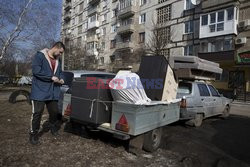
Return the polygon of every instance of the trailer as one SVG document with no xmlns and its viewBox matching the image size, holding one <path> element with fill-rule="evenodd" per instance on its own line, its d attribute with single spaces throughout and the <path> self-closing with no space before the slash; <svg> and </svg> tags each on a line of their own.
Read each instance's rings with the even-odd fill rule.
<svg viewBox="0 0 250 167">
<path fill-rule="evenodd" d="M 89 130 L 95 130 L 104 131 L 112 134 L 116 138 L 129 141 L 129 145 L 132 147 L 142 148 L 147 151 L 151 152 L 155 150 L 160 146 L 162 134 L 162 127 L 177 121 L 179 120 L 180 112 L 180 100 L 174 100 L 170 102 L 164 101 L 152 101 L 147 104 L 138 104 L 126 102 L 120 102 L 113 99 L 111 93 L 110 89 L 92 88 L 85 88 L 90 85 L 90 80 L 87 78 L 80 78 L 73 81 L 72 90 L 72 94 L 65 93 L 63 103 L 64 115 L 69 116 L 70 121 L 77 123 Z M 100 83 L 96 77 L 96 83 Z M 105 84 L 105 79 L 101 78 Z"/>
<path fill-rule="evenodd" d="M 164 102 L 154 101 L 147 105 L 140 105 L 118 102 L 114 102 L 112 105 L 112 116 L 111 123 L 104 123 L 100 125 L 97 129 L 108 132 L 113 134 L 114 137 L 124 140 L 130 140 L 130 146 L 142 148 L 147 151 L 152 152 L 156 150 L 160 146 L 162 135 L 162 127 L 177 121 L 179 120 L 180 111 L 179 102 L 177 99 L 176 101 L 169 103 Z M 139 143 L 133 141 L 137 141 L 139 139 Z M 133 144 L 136 143 L 136 146 Z"/>
</svg>

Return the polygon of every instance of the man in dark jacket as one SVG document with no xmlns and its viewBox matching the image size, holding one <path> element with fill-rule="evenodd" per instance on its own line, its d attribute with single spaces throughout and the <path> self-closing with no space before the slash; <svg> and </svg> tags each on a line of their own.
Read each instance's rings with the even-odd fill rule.
<svg viewBox="0 0 250 167">
<path fill-rule="evenodd" d="M 44 49 L 38 52 L 34 57 L 32 64 L 32 71 L 33 75 L 32 84 L 31 95 L 30 97 L 32 101 L 32 114 L 31 121 L 30 140 L 31 144 L 38 144 L 38 134 L 40 126 L 41 119 L 43 112 L 45 104 L 49 114 L 49 126 L 52 134 L 55 135 L 57 134 L 57 130 L 56 126 L 57 119 L 58 107 L 57 103 L 59 98 L 60 87 L 64 82 L 62 74 L 61 65 L 59 61 L 59 57 L 64 53 L 65 47 L 62 42 L 57 42 L 49 49 Z"/>
</svg>

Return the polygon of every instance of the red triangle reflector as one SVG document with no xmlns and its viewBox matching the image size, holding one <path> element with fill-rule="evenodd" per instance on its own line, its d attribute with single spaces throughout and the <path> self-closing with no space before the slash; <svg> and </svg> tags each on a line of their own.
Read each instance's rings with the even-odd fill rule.
<svg viewBox="0 0 250 167">
<path fill-rule="evenodd" d="M 126 118 L 124 114 L 120 117 L 120 119 L 118 123 L 120 124 L 127 125 L 128 123 Z"/>
</svg>

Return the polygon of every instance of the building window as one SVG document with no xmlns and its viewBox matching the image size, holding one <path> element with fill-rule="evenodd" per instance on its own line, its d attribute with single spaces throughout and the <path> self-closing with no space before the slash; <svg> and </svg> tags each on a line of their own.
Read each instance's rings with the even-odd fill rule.
<svg viewBox="0 0 250 167">
<path fill-rule="evenodd" d="M 111 49 L 116 47 L 116 40 L 114 39 L 115 40 L 111 40 L 110 45 L 110 47 Z"/>
<path fill-rule="evenodd" d="M 84 8 L 84 3 L 82 3 L 84 2 L 80 3 L 79 8 L 79 12 L 82 12 Z"/>
<path fill-rule="evenodd" d="M 207 25 L 208 25 L 208 15 L 203 15 L 202 18 L 202 25 L 201 23 L 202 26 Z"/>
<path fill-rule="evenodd" d="M 166 2 L 168 0 L 158 0 L 159 5 L 160 4 Z"/>
<path fill-rule="evenodd" d="M 81 45 L 82 37 L 78 37 L 77 40 L 77 45 L 80 46 Z"/>
<path fill-rule="evenodd" d="M 131 35 L 132 34 L 128 35 L 121 36 L 122 42 L 126 43 L 124 42 L 130 42 L 131 40 Z"/>
<path fill-rule="evenodd" d="M 73 18 L 72 21 L 72 25 L 75 25 L 75 18 Z"/>
<path fill-rule="evenodd" d="M 223 50 L 226 51 L 234 49 L 233 48 L 233 42 L 232 38 L 225 38 L 224 41 L 224 46 Z"/>
<path fill-rule="evenodd" d="M 112 24 L 114 25 L 111 25 L 111 32 L 113 33 L 117 31 L 117 27 L 116 24 Z"/>
<path fill-rule="evenodd" d="M 171 5 L 168 5 L 158 9 L 157 10 L 157 23 L 160 24 L 168 22 L 170 19 L 171 21 Z"/>
<path fill-rule="evenodd" d="M 218 16 L 217 22 L 223 22 L 224 20 L 224 11 L 220 11 L 219 13 L 218 11 L 218 15 L 217 18 Z"/>
<path fill-rule="evenodd" d="M 210 16 L 210 24 L 212 24 L 216 22 L 216 13 L 211 13 Z"/>
<path fill-rule="evenodd" d="M 200 51 L 201 53 L 214 52 L 226 51 L 233 50 L 233 41 L 232 37 L 227 37 L 223 38 L 220 38 L 213 41 L 201 42 L 200 49 Z"/>
<path fill-rule="evenodd" d="M 101 45 L 101 50 L 105 50 L 105 42 L 102 42 Z"/>
<path fill-rule="evenodd" d="M 90 22 L 93 22 L 97 20 L 97 16 L 96 15 L 92 15 L 90 18 Z"/>
<path fill-rule="evenodd" d="M 78 34 L 81 34 L 82 32 L 82 25 L 78 26 Z"/>
<path fill-rule="evenodd" d="M 165 28 L 161 28 L 157 30 L 157 36 L 160 36 L 156 38 L 159 38 L 157 39 L 161 41 L 158 42 L 169 43 L 170 43 L 171 37 L 170 31 L 170 27 L 163 27 Z"/>
<path fill-rule="evenodd" d="M 234 8 L 231 8 L 227 9 L 227 20 L 233 20 L 234 18 Z"/>
<path fill-rule="evenodd" d="M 81 13 L 78 17 L 79 22 L 77 23 L 81 23 L 83 20 L 83 14 Z"/>
<path fill-rule="evenodd" d="M 100 57 L 100 65 L 103 65 L 104 63 L 104 57 Z"/>
<path fill-rule="evenodd" d="M 106 12 L 103 16 L 103 23 L 106 23 L 107 19 L 107 14 Z"/>
<path fill-rule="evenodd" d="M 141 6 L 146 4 L 147 2 L 147 0 L 140 0 L 140 4 Z"/>
<path fill-rule="evenodd" d="M 191 33 L 193 33 L 193 20 L 186 22 L 185 25 L 185 32 L 186 34 Z"/>
<path fill-rule="evenodd" d="M 104 35 L 105 37 L 106 33 L 106 28 L 105 26 L 102 30 L 102 35 Z"/>
<path fill-rule="evenodd" d="M 187 56 L 192 56 L 193 54 L 193 45 L 188 45 L 184 47 L 184 55 Z"/>
<path fill-rule="evenodd" d="M 127 7 L 132 6 L 132 0 L 120 0 L 120 10 L 121 10 Z"/>
<path fill-rule="evenodd" d="M 217 24 L 217 31 L 223 31 L 224 29 L 224 23 L 221 23 Z"/>
<path fill-rule="evenodd" d="M 87 50 L 94 50 L 95 46 L 94 42 L 91 42 L 87 43 Z"/>
<path fill-rule="evenodd" d="M 141 32 L 143 33 L 139 33 L 139 43 L 144 43 L 145 41 L 145 32 Z"/>
<path fill-rule="evenodd" d="M 117 9 L 113 9 L 112 12 L 112 17 L 116 17 L 117 15 Z"/>
<path fill-rule="evenodd" d="M 224 10 L 222 11 L 221 11 L 213 13 L 210 14 L 210 19 L 209 28 L 211 33 L 214 32 L 220 31 L 224 31 L 224 24 L 225 18 L 224 20 L 225 15 L 224 12 L 225 14 Z"/>
<path fill-rule="evenodd" d="M 191 1 L 192 0 L 185 0 L 185 9 L 188 10 L 194 8 L 194 6 Z"/>
<path fill-rule="evenodd" d="M 145 13 L 141 15 L 140 14 L 139 20 L 139 24 L 144 24 L 146 21 L 146 13 Z"/>
<path fill-rule="evenodd" d="M 129 19 L 122 20 L 121 22 L 121 26 L 126 26 L 132 24 L 133 24 L 133 19 L 129 18 Z"/>
</svg>

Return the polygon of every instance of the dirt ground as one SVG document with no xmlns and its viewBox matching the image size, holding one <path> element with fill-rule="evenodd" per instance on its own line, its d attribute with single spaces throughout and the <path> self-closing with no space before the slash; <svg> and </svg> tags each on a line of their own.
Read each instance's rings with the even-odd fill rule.
<svg viewBox="0 0 250 167">
<path fill-rule="evenodd" d="M 23 166 L 27 167 L 32 166 L 98 166 L 146 166 L 151 167 L 166 166 L 170 167 L 217 166 L 246 166 L 250 165 L 250 141 L 250 137 L 249 132 L 250 122 L 248 118 L 243 118 L 233 117 L 225 121 L 218 119 L 213 119 L 207 120 L 201 128 L 194 128 L 186 127 L 179 123 L 164 128 L 164 135 L 162 144 L 160 149 L 153 153 L 149 153 L 142 151 L 136 155 L 128 152 L 126 149 L 126 142 L 115 139 L 108 135 L 99 133 L 87 137 L 84 135 L 75 135 L 71 133 L 64 132 L 63 127 L 60 131 L 60 135 L 55 138 L 49 133 L 44 134 L 40 139 L 41 144 L 37 146 L 31 145 L 28 141 L 28 135 L 31 113 L 31 107 L 28 103 L 24 101 L 13 104 L 8 103 L 8 97 L 11 91 L 4 91 L 0 89 L 0 166 Z M 45 110 L 43 120 L 44 122 L 47 117 L 47 113 Z M 232 123 L 237 126 L 233 128 Z M 237 128 L 241 128 L 240 132 Z"/>
</svg>

